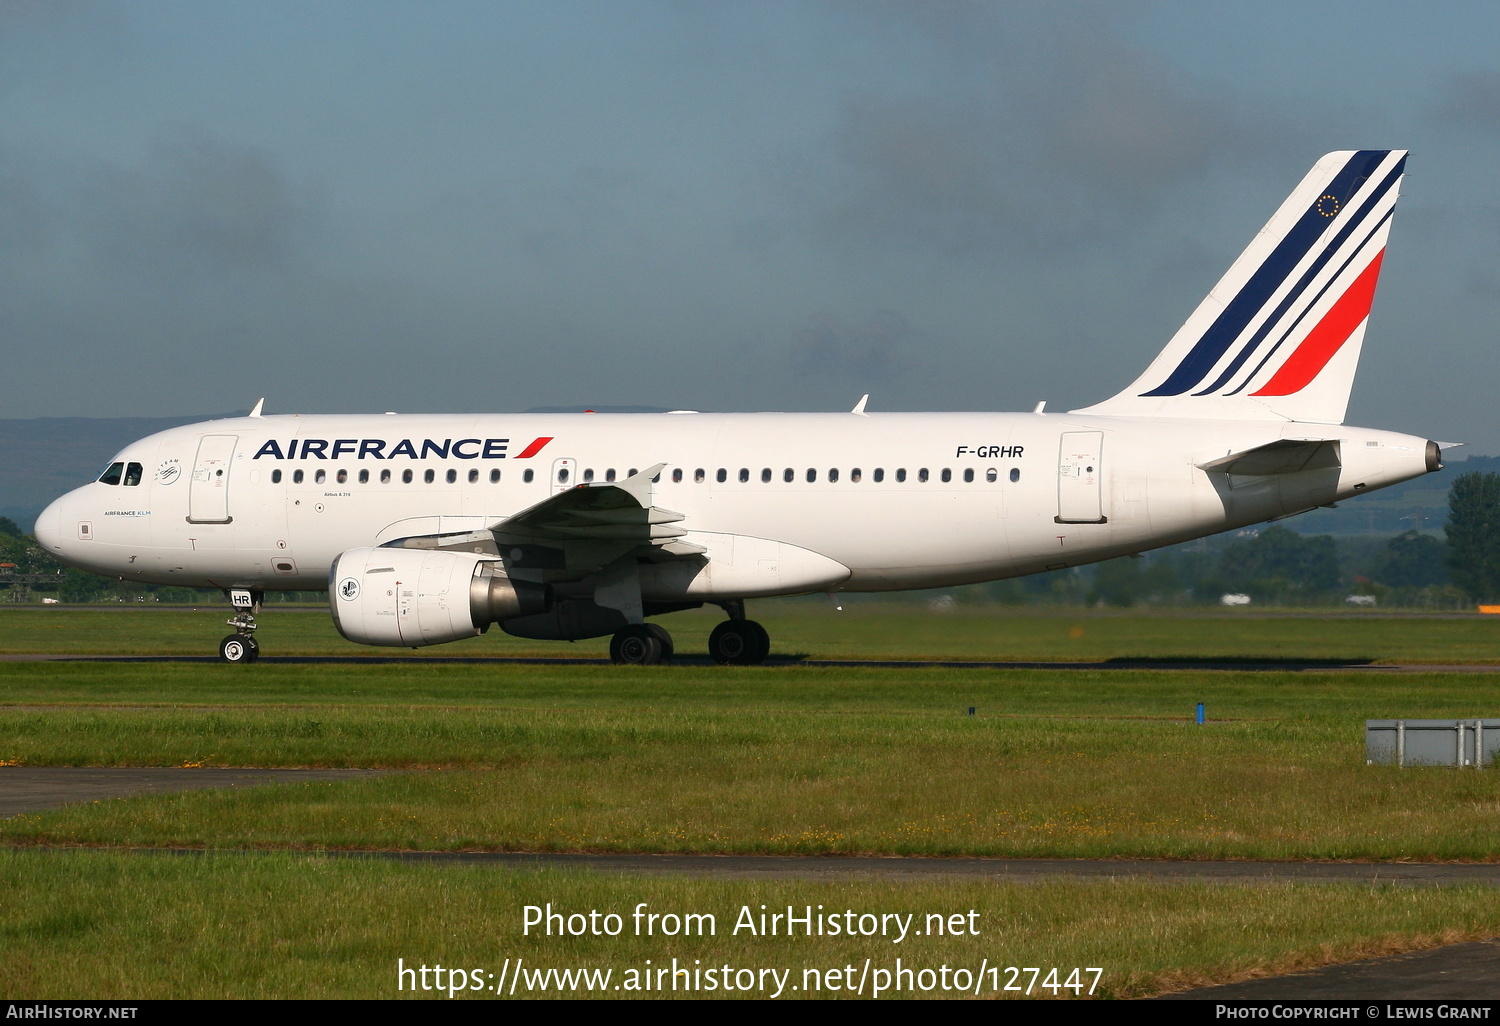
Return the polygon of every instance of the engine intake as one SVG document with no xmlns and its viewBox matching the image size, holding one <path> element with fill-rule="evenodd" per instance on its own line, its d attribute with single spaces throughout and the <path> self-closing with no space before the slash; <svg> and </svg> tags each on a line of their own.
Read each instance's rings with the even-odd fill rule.
<svg viewBox="0 0 1500 1026">
<path fill-rule="evenodd" d="M 394 647 L 417 647 L 449 642 L 482 634 L 492 622 L 543 613 L 550 605 L 545 585 L 508 578 L 503 564 L 491 557 L 471 553 L 362 546 L 343 552 L 331 564 L 329 599 L 335 626 L 346 639 L 361 644 Z"/>
</svg>

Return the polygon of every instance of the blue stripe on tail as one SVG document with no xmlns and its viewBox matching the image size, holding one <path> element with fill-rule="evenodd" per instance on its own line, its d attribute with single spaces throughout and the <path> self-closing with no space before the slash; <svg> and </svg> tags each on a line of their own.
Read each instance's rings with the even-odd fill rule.
<svg viewBox="0 0 1500 1026">
<path fill-rule="evenodd" d="M 1404 170 L 1404 156 L 1334 239 L 1327 245 L 1270 317 L 1266 319 L 1262 326 L 1211 386 L 1193 394 L 1204 395 L 1217 392 L 1257 349 L 1274 326 L 1279 323 L 1286 312 L 1305 292 L 1311 282 L 1357 228 L 1361 227 L 1375 205 L 1399 180 Z M 1267 358 L 1275 353 L 1279 341 Z"/>
<path fill-rule="evenodd" d="M 1330 220 L 1325 211 L 1319 209 L 1321 199 L 1312 204 L 1220 314 L 1166 381 L 1142 395 L 1147 396 L 1177 396 L 1200 384 L 1246 327 L 1326 231 Z M 1338 197 L 1341 206 L 1348 201 L 1361 182 L 1371 176 L 1390 152 L 1386 150 L 1358 150 L 1326 187 L 1325 193 Z"/>
</svg>

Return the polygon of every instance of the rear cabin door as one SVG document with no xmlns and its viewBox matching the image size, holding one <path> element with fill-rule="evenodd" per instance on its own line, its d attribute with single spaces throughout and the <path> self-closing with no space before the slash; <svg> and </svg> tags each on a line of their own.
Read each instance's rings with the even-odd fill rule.
<svg viewBox="0 0 1500 1026">
<path fill-rule="evenodd" d="M 1102 449 L 1103 433 L 1098 431 L 1066 432 L 1061 435 L 1058 474 L 1058 514 L 1055 520 L 1059 523 L 1104 523 L 1107 519 L 1102 512 Z"/>
<path fill-rule="evenodd" d="M 232 519 L 229 512 L 228 493 L 231 464 L 237 441 L 236 435 L 207 435 L 201 438 L 190 481 L 188 521 L 195 523 L 229 523 Z"/>
</svg>

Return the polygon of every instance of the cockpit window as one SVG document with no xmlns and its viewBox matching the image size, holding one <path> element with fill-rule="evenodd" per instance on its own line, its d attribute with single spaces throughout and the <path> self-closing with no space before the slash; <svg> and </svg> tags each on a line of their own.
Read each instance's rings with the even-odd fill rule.
<svg viewBox="0 0 1500 1026">
<path fill-rule="evenodd" d="M 138 486 L 141 482 L 143 474 L 143 469 L 142 464 L 134 462 L 129 462 L 126 468 L 123 483 L 126 486 Z"/>
<path fill-rule="evenodd" d="M 124 467 L 123 462 L 117 462 L 110 465 L 97 480 L 101 483 L 109 485 L 119 485 L 121 480 Z"/>
</svg>

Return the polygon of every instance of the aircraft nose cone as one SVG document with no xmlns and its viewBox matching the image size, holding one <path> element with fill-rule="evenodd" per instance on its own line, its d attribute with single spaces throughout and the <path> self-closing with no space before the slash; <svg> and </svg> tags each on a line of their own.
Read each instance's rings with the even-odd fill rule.
<svg viewBox="0 0 1500 1026">
<path fill-rule="evenodd" d="M 34 527 L 34 534 L 41 546 L 50 553 L 60 553 L 62 549 L 63 533 L 63 498 L 59 498 L 46 507 L 39 516 Z"/>
</svg>

